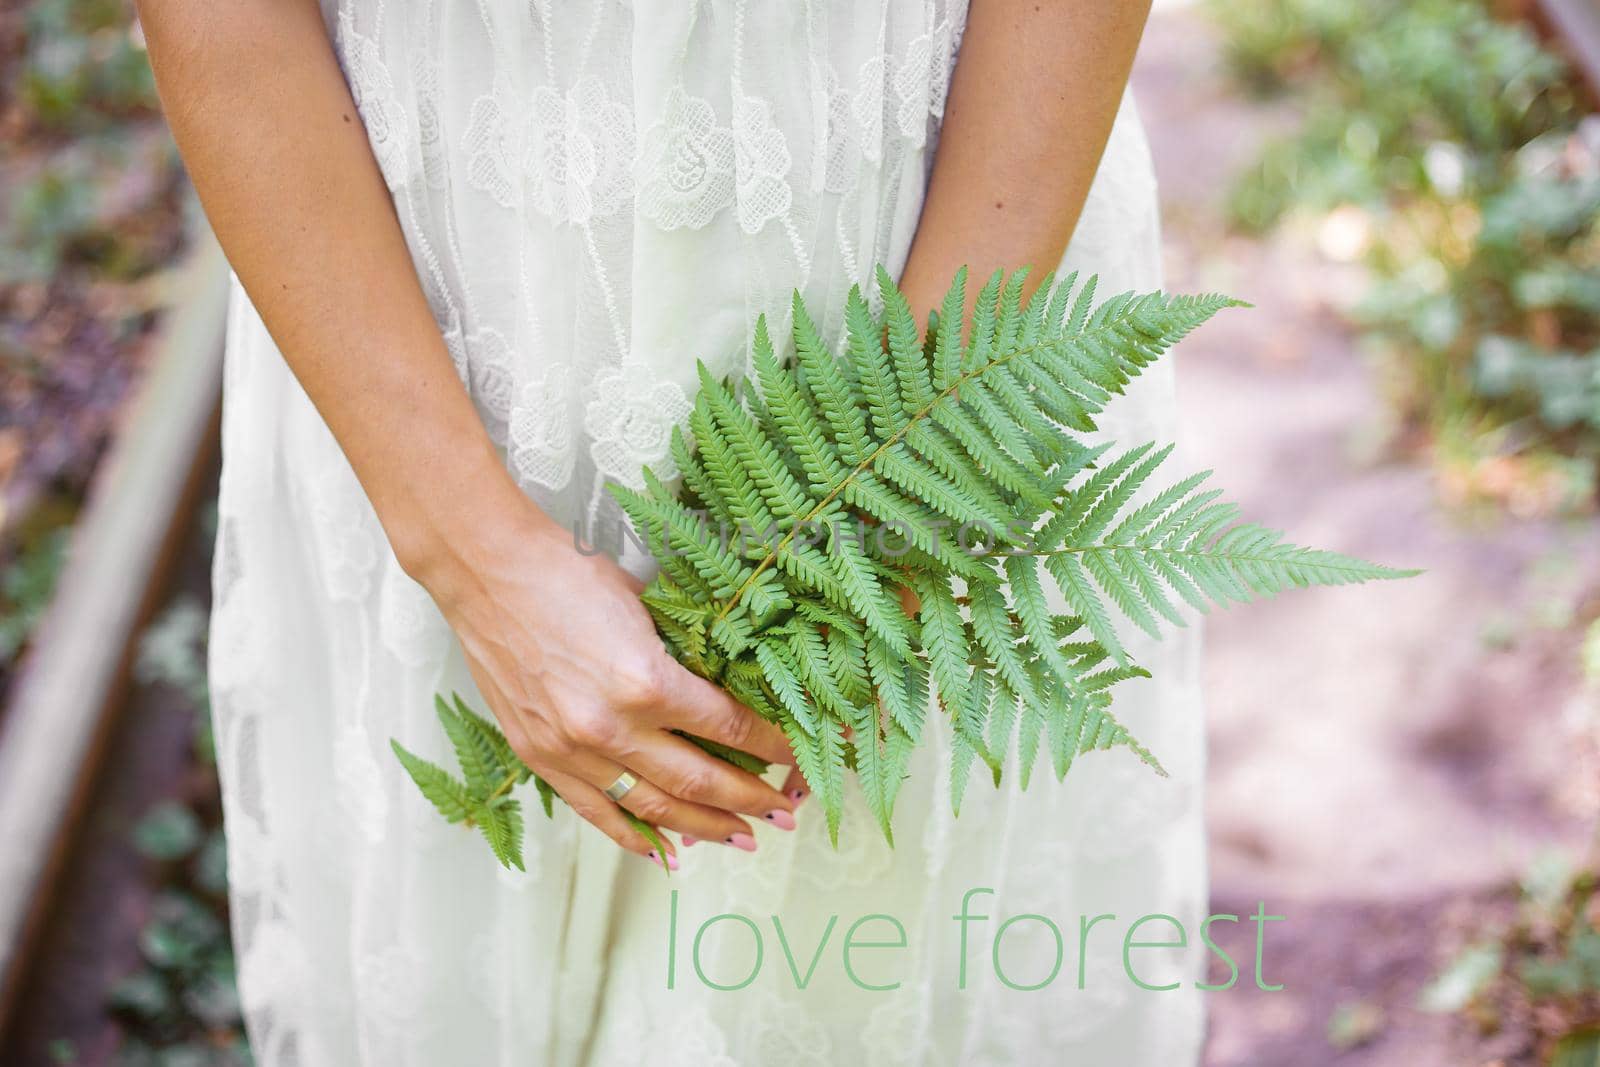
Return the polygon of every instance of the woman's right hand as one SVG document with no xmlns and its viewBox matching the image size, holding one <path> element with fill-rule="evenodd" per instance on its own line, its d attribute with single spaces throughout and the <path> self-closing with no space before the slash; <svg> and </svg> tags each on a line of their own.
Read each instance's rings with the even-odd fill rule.
<svg viewBox="0 0 1600 1067">
<path fill-rule="evenodd" d="M 602 791 L 625 767 L 641 779 L 623 803 L 643 819 L 703 839 L 754 848 L 745 815 L 792 827 L 793 800 L 672 733 L 678 728 L 775 761 L 791 762 L 781 731 L 670 660 L 636 596 L 637 583 L 607 560 L 587 556 L 513 484 L 460 379 L 421 285 L 389 192 L 315 0 L 261 0 L 224 4 L 179 0 L 140 0 L 139 11 L 169 125 L 227 257 L 300 384 L 348 458 L 407 572 L 428 589 L 460 639 L 478 686 L 518 753 L 580 813 L 629 849 L 648 856 L 651 847 Z"/>
<path fill-rule="evenodd" d="M 783 731 L 676 662 L 666 651 L 638 595 L 643 584 L 604 555 L 580 553 L 573 538 L 518 492 L 497 506 L 511 515 L 487 517 L 467 545 L 455 545 L 450 564 L 418 571 L 461 643 L 474 680 L 518 756 L 574 809 L 624 848 L 675 868 L 676 854 L 657 860 L 652 846 L 603 792 L 626 769 L 639 780 L 619 803 L 644 821 L 699 839 L 753 851 L 757 845 L 744 815 L 790 830 L 800 788 L 784 793 L 672 732 L 676 729 L 747 752 L 771 763 L 794 763 Z"/>
</svg>

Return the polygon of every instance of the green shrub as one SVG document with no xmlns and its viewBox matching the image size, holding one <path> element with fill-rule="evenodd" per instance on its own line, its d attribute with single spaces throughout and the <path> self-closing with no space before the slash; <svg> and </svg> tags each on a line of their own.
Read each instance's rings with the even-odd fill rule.
<svg viewBox="0 0 1600 1067">
<path fill-rule="evenodd" d="M 1302 113 L 1297 131 L 1268 144 L 1229 194 L 1231 219 L 1246 230 L 1265 231 L 1291 214 L 1338 213 L 1343 249 L 1363 256 L 1373 275 L 1372 291 L 1353 311 L 1383 357 L 1390 396 L 1405 421 L 1431 430 L 1443 456 L 1472 464 L 1513 459 L 1537 469 L 1561 471 L 1567 489 L 1552 495 L 1556 505 L 1593 501 L 1600 460 L 1600 141 L 1600 120 L 1584 120 L 1568 71 L 1526 26 L 1497 20 L 1478 0 L 1397 0 L 1355 5 L 1320 0 L 1253 0 L 1213 5 L 1231 74 L 1247 89 L 1286 95 Z"/>
<path fill-rule="evenodd" d="M 1539 856 L 1523 876 L 1512 915 L 1487 929 L 1464 948 L 1422 991 L 1418 1001 L 1422 1010 L 1465 1015 L 1486 1033 L 1508 1028 L 1524 1032 L 1540 1053 L 1538 1063 L 1592 1065 L 1600 1029 L 1600 900 L 1594 868 L 1553 851 Z"/>
<path fill-rule="evenodd" d="M 14 92 L 36 121 L 70 132 L 79 132 L 104 124 L 110 116 L 154 110 L 157 105 L 154 81 L 143 47 L 126 6 L 119 0 L 34 0 L 24 18 L 26 45 L 15 74 Z"/>
<path fill-rule="evenodd" d="M 118 0 L 37 0 L 24 6 L 20 43 L 0 42 L 0 110 L 7 115 L 8 160 L 0 187 L 0 285 L 51 281 L 69 267 L 84 266 L 98 279 L 125 280 L 147 274 L 171 253 L 171 241 L 162 240 L 158 221 L 168 213 L 165 204 L 181 168 L 161 123 L 153 76 L 130 5 Z"/>
</svg>

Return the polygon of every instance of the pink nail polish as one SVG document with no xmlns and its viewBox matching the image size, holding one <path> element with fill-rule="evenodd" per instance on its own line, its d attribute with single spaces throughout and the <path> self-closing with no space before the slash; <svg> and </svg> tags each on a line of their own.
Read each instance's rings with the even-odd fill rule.
<svg viewBox="0 0 1600 1067">
<path fill-rule="evenodd" d="M 765 815 L 765 819 L 781 829 L 792 832 L 796 827 L 795 817 L 790 812 L 780 809 L 775 809 Z"/>
<path fill-rule="evenodd" d="M 725 839 L 726 843 L 747 852 L 754 852 L 757 846 L 753 837 L 746 833 L 737 833 Z"/>
<path fill-rule="evenodd" d="M 682 845 L 686 847 L 691 846 L 696 843 L 699 839 L 689 835 L 680 835 L 680 841 Z"/>
<path fill-rule="evenodd" d="M 655 850 L 652 850 L 647 853 L 647 857 L 653 864 L 662 865 L 661 860 L 658 854 Z"/>
<path fill-rule="evenodd" d="M 677 871 L 680 866 L 680 862 L 676 854 L 670 853 L 667 856 L 667 868 L 671 871 Z"/>
<path fill-rule="evenodd" d="M 798 787 L 791 790 L 789 794 L 790 798 L 797 804 L 805 800 L 808 795 L 804 789 Z"/>
</svg>

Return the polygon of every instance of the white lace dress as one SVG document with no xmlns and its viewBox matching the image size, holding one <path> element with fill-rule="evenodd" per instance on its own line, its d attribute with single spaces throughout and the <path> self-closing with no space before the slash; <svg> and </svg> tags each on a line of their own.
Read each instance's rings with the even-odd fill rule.
<svg viewBox="0 0 1600 1067">
<path fill-rule="evenodd" d="M 480 839 L 440 821 L 393 761 L 388 740 L 446 759 L 430 700 L 437 690 L 476 695 L 455 642 L 425 592 L 401 572 L 348 465 L 237 286 L 230 319 L 211 667 L 240 981 L 256 1058 L 267 1067 L 480 1067 L 562 1064 L 742 1065 L 1083 1063 L 1168 1067 L 1195 1062 L 1203 1021 L 1194 979 L 1204 876 L 1199 800 L 1202 740 L 1194 632 L 1128 643 L 1157 679 L 1128 685 L 1116 708 L 1173 773 L 1160 780 L 1122 750 L 1083 758 L 1063 785 L 1042 774 L 1028 795 L 973 786 L 959 821 L 950 816 L 937 728 L 898 801 L 896 849 L 886 847 L 856 797 L 832 851 L 818 810 L 791 835 L 764 827 L 756 855 L 710 844 L 689 848 L 671 881 L 562 809 L 548 822 L 531 806 L 526 874 L 501 871 Z M 461 376 L 517 479 L 540 505 L 614 551 L 622 541 L 601 484 L 667 466 L 668 429 L 688 411 L 695 357 L 737 372 L 757 313 L 785 327 L 790 290 L 800 289 L 836 339 L 844 294 L 881 262 L 898 272 L 912 238 L 965 14 L 963 0 L 728 0 L 581 4 L 548 0 L 324 0 L 328 24 L 426 289 Z M 1159 285 L 1154 187 L 1147 151 L 1132 103 L 1124 106 L 1065 266 L 1101 273 L 1103 293 Z M 996 976 L 993 942 L 1006 917 L 1047 916 L 1063 932 L 1063 964 L 1052 982 L 1036 991 L 1011 990 Z M 1173 384 L 1166 366 L 1151 371 L 1107 414 L 1106 430 L 1129 441 L 1171 437 Z M 1057 946 L 1040 919 L 1005 927 L 1000 971 L 1017 986 L 1048 978 Z M 1191 951 L 1136 950 L 1138 978 L 1174 991 L 1144 991 L 1125 974 L 1121 938 L 1134 917 L 1165 912 L 1187 925 Z M 903 924 L 905 948 L 875 949 L 841 950 L 854 922 L 874 912 Z M 956 915 L 969 888 L 994 889 L 973 899 L 964 989 Z M 882 918 L 856 930 L 856 942 L 900 939 Z M 1080 916 L 1116 915 L 1094 927 L 1080 954 Z M 1138 939 L 1163 941 L 1167 925 L 1144 926 Z"/>
</svg>

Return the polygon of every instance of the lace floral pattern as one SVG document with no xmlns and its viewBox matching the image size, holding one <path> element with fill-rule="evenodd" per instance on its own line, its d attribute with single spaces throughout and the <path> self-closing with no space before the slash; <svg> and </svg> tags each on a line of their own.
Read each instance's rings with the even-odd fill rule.
<svg viewBox="0 0 1600 1067">
<path fill-rule="evenodd" d="M 385 648 L 399 663 L 409 666 L 421 666 L 442 659 L 442 651 L 448 639 L 448 627 L 425 589 L 405 574 L 390 554 L 385 561 L 380 597 L 379 633 Z"/>
<path fill-rule="evenodd" d="M 412 78 L 416 88 L 417 129 L 418 145 L 423 164 L 424 179 L 430 188 L 442 190 L 447 179 L 448 171 L 439 105 L 438 65 L 427 51 L 417 49 L 412 55 Z"/>
<path fill-rule="evenodd" d="M 339 23 L 339 39 L 347 80 L 374 154 L 389 187 L 394 190 L 403 187 L 408 177 L 408 152 L 406 114 L 398 102 L 393 81 L 377 44 L 371 39 L 356 32 L 352 18 L 342 14 Z"/>
<path fill-rule="evenodd" d="M 535 204 L 552 222 L 582 225 L 618 211 L 632 192 L 630 166 L 633 152 L 631 115 L 625 107 L 610 100 L 602 83 L 588 77 L 563 95 L 543 85 L 534 92 L 529 122 L 527 169 Z"/>
<path fill-rule="evenodd" d="M 375 521 L 347 462 L 334 450 L 327 457 L 327 465 L 311 486 L 311 516 L 319 545 L 328 596 L 335 601 L 352 601 L 364 599 L 372 587 L 371 577 L 378 564 L 380 547 L 372 528 Z"/>
<path fill-rule="evenodd" d="M 841 87 L 837 73 L 830 68 L 820 74 L 814 74 L 813 79 L 819 86 L 818 110 L 826 117 L 817 123 L 819 151 L 823 163 L 815 169 L 822 191 L 833 194 L 845 193 L 856 175 L 860 153 L 860 143 L 853 135 L 853 111 L 851 94 Z"/>
<path fill-rule="evenodd" d="M 371 740 L 368 732 L 357 723 L 347 723 L 340 727 L 334 742 L 337 794 L 341 807 L 353 830 L 367 840 L 375 843 L 383 840 L 387 831 L 387 799 L 382 771 L 370 748 Z"/>
<path fill-rule="evenodd" d="M 677 471 L 668 454 L 671 431 L 686 419 L 692 408 L 682 388 L 672 381 L 650 381 L 641 367 L 623 366 L 602 373 L 595 382 L 585 414 L 585 428 L 591 440 L 591 454 L 596 467 L 603 475 L 634 488 L 643 488 L 641 468 L 648 465 L 664 480 L 674 477 Z"/>
<path fill-rule="evenodd" d="M 509 421 L 516 378 L 515 366 L 516 355 L 506 337 L 493 328 L 486 328 L 468 335 L 465 340 L 470 380 L 470 391 L 492 435 L 503 439 Z"/>
<path fill-rule="evenodd" d="M 786 179 L 791 160 L 784 134 L 773 125 L 768 105 L 760 99 L 740 95 L 734 102 L 734 135 L 736 184 L 740 227 L 746 234 L 755 234 L 771 220 L 783 216 L 791 206 L 792 194 Z"/>
<path fill-rule="evenodd" d="M 527 872 L 501 870 L 472 833 L 443 824 L 390 759 L 390 738 L 436 763 L 449 759 L 431 704 L 436 691 L 484 706 L 440 609 L 399 567 L 355 476 L 239 289 L 228 340 L 211 671 L 241 989 L 257 1062 L 269 1067 L 581 1065 L 648 1056 L 663 1067 L 805 1067 L 848 1060 L 933 1067 L 1056 1061 L 1174 1067 L 1195 1062 L 1201 1019 L 1193 994 L 1137 995 L 1121 977 L 1120 960 L 1092 961 L 1091 988 L 1012 994 L 986 975 L 989 943 L 972 945 L 973 986 L 956 994 L 950 916 L 969 887 L 992 886 L 991 915 L 1037 912 L 1074 928 L 1077 914 L 1135 886 L 1139 904 L 1191 918 L 1204 900 L 1198 786 L 1202 769 L 1193 629 L 1136 653 L 1163 681 L 1118 696 L 1118 711 L 1174 772 L 1167 783 L 1107 756 L 1086 757 L 1065 784 L 969 791 L 960 820 L 946 806 L 939 715 L 901 793 L 894 850 L 885 848 L 859 796 L 847 804 L 837 851 L 814 812 L 790 835 L 761 828 L 757 855 L 707 844 L 688 851 L 671 885 L 562 809 L 548 822 L 525 795 Z M 613 528 L 605 480 L 637 485 L 641 466 L 671 478 L 670 435 L 688 419 L 699 358 L 720 375 L 739 369 L 756 315 L 767 314 L 780 337 L 793 290 L 826 315 L 878 265 L 903 268 L 966 14 L 963 0 L 704 0 L 696 4 L 322 0 L 326 22 L 454 367 L 516 482 L 560 523 Z M 1158 285 L 1159 252 L 1149 160 L 1132 107 L 1123 109 L 1064 267 L 1101 273 L 1103 293 Z M 864 993 L 839 972 L 839 946 L 855 915 L 893 912 L 907 933 L 896 989 Z M 1110 433 L 1171 436 L 1170 378 L 1158 367 L 1107 412 Z M 694 942 L 700 921 L 736 910 L 766 931 L 764 970 L 746 991 L 709 992 L 693 971 L 735 976 L 750 965 L 748 936 Z M 808 987 L 797 990 L 770 920 L 780 917 L 802 968 L 833 914 L 839 916 Z M 676 989 L 663 982 L 669 889 L 681 891 Z M 1018 974 L 1048 969 L 1047 944 L 1019 947 Z M 617 532 L 594 539 L 607 552 L 627 547 Z"/>
<path fill-rule="evenodd" d="M 736 165 L 736 140 L 732 129 L 719 125 L 710 102 L 690 95 L 676 85 L 669 94 L 662 117 L 647 133 L 640 148 L 639 213 L 667 230 L 705 227 L 717 213 L 732 203 Z"/>
<path fill-rule="evenodd" d="M 567 484 L 572 474 L 575 456 L 572 430 L 568 416 L 570 372 L 566 366 L 554 366 L 523 385 L 512 411 L 509 431 L 512 467 L 519 479 L 531 485 L 557 487 Z"/>
<path fill-rule="evenodd" d="M 480 96 L 472 105 L 468 127 L 462 143 L 465 160 L 465 178 L 470 187 L 483 191 L 500 207 L 509 208 L 516 206 L 520 190 L 514 170 L 518 147 L 512 123 L 506 115 L 511 105 L 494 94 Z"/>
</svg>

